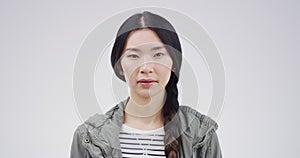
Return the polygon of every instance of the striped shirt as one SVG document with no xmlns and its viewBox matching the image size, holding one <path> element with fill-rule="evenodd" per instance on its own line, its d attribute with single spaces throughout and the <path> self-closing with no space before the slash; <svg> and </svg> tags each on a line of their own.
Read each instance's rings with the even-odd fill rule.
<svg viewBox="0 0 300 158">
<path fill-rule="evenodd" d="M 164 129 L 163 127 L 153 130 L 141 130 L 133 128 L 123 124 L 120 133 L 119 138 L 121 147 L 122 155 L 123 158 L 139 158 L 143 157 L 152 158 L 165 158 L 164 149 Z"/>
</svg>

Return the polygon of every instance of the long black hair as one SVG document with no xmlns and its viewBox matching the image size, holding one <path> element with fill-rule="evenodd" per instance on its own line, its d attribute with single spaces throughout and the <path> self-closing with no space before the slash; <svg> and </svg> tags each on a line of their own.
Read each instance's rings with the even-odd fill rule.
<svg viewBox="0 0 300 158">
<path fill-rule="evenodd" d="M 151 30 L 155 32 L 166 47 L 172 59 L 173 63 L 171 75 L 169 80 L 165 88 L 167 94 L 165 102 L 163 108 L 164 122 L 165 138 L 164 136 L 165 150 L 165 154 L 167 158 L 177 158 L 179 154 L 179 150 L 181 142 L 179 134 L 180 126 L 179 122 L 178 117 L 175 117 L 177 112 L 179 108 L 178 95 L 178 91 L 177 86 L 182 59 L 182 54 L 181 45 L 177 34 L 173 26 L 164 18 L 160 16 L 147 11 L 133 15 L 123 22 L 119 29 L 112 49 L 111 58 L 111 64 L 117 77 L 124 81 L 125 81 L 124 75 L 121 75 L 122 68 L 120 62 L 120 58 L 122 55 L 128 37 L 131 32 L 137 30 L 146 28 Z"/>
</svg>

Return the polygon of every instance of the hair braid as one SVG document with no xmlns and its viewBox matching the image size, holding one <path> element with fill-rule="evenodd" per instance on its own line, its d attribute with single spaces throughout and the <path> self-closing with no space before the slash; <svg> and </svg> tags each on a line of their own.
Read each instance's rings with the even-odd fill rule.
<svg viewBox="0 0 300 158">
<path fill-rule="evenodd" d="M 165 134 L 164 138 L 165 146 L 165 154 L 167 158 L 177 158 L 179 154 L 180 143 L 179 130 L 180 125 L 179 124 L 179 120 L 177 116 L 176 118 L 176 114 L 179 108 L 178 97 L 178 92 L 177 85 L 178 79 L 174 73 L 173 71 L 171 74 L 170 80 L 166 86 L 167 96 L 165 104 L 163 108 L 164 120 L 164 125 Z"/>
</svg>

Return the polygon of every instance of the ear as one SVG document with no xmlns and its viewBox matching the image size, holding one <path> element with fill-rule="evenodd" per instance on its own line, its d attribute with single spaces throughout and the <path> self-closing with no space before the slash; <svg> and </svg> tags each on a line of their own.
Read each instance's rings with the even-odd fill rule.
<svg viewBox="0 0 300 158">
<path fill-rule="evenodd" d="M 176 68 L 174 67 L 172 67 L 172 71 L 175 72 L 176 72 Z"/>
<path fill-rule="evenodd" d="M 116 67 L 118 72 L 120 76 L 124 76 L 124 73 L 122 68 L 120 64 L 117 64 Z"/>
<path fill-rule="evenodd" d="M 119 70 L 119 75 L 124 76 L 124 72 L 121 70 Z"/>
</svg>

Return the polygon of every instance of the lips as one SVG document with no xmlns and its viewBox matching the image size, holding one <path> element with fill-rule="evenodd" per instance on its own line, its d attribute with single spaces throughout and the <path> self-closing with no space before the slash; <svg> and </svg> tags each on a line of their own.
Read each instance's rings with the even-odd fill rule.
<svg viewBox="0 0 300 158">
<path fill-rule="evenodd" d="M 147 83 L 158 82 L 156 80 L 148 79 L 142 79 L 137 82 L 139 83 Z"/>
<path fill-rule="evenodd" d="M 140 86 L 141 84 L 141 87 L 149 89 L 147 88 L 149 88 L 154 84 L 158 82 L 156 80 L 148 79 L 141 79 L 143 80 L 139 80 L 138 83 Z"/>
</svg>

